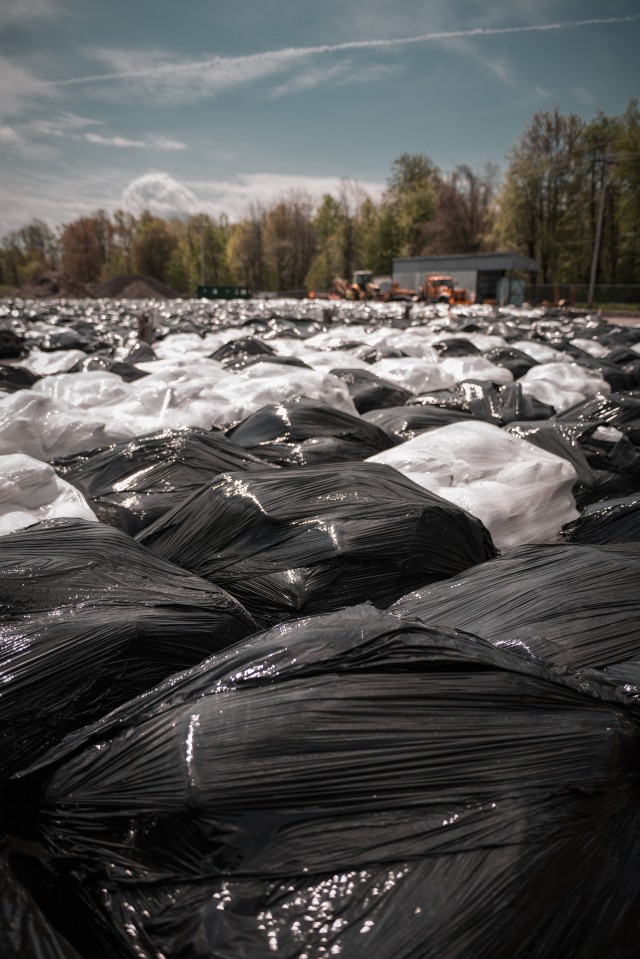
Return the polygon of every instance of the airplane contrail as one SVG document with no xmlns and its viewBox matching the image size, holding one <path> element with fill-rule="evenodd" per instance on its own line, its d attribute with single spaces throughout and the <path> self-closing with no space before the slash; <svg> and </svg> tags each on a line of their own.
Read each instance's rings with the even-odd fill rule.
<svg viewBox="0 0 640 959">
<path fill-rule="evenodd" d="M 600 26 L 635 22 L 640 19 L 640 14 L 620 17 L 598 18 L 525 26 L 466 29 L 431 33 L 408 37 L 347 41 L 341 43 L 304 47 L 295 47 L 261 53 L 232 57 L 218 56 L 206 59 L 162 64 L 157 66 L 137 68 L 108 73 L 90 75 L 51 82 L 56 87 L 134 78 L 171 76 L 216 69 L 239 67 L 246 72 L 239 80 L 251 79 L 251 65 L 260 70 L 260 65 L 276 69 L 280 66 L 309 56 L 338 52 L 420 44 L 442 40 L 565 30 L 591 26 Z"/>
</svg>

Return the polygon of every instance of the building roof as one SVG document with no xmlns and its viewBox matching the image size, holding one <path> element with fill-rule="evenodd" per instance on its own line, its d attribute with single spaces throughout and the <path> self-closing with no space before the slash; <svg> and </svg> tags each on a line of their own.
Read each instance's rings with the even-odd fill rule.
<svg viewBox="0 0 640 959">
<path fill-rule="evenodd" d="M 490 252 L 488 253 L 476 253 L 411 257 L 395 257 L 393 261 L 394 273 L 405 271 L 427 271 L 431 272 L 444 271 L 494 271 L 511 270 L 538 271 L 538 261 L 513 252 Z"/>
</svg>

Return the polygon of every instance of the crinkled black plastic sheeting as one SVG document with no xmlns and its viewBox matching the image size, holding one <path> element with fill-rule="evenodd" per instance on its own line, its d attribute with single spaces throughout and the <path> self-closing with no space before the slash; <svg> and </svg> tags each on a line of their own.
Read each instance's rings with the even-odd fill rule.
<svg viewBox="0 0 640 959">
<path fill-rule="evenodd" d="M 100 717 L 137 694 L 156 685 L 161 679 L 241 640 L 256 629 L 247 611 L 223 590 L 158 558 L 121 532 L 101 524 L 79 520 L 52 520 L 0 538 L 0 607 L 2 611 L 0 681 L 0 782 L 58 741 L 71 730 Z"/>
<path fill-rule="evenodd" d="M 596 683 L 579 689 L 570 670 L 547 665 L 450 629 L 424 626 L 366 606 L 281 625 L 176 677 L 75 735 L 12 783 L 8 798 L 13 854 L 20 876 L 84 956 L 115 958 L 254 959 L 344 956 L 353 959 L 598 959 L 636 956 L 640 874 L 634 844 L 638 821 L 638 728 Z"/>
<path fill-rule="evenodd" d="M 479 519 L 412 482 L 386 464 L 348 463 L 317 467 L 222 475 L 138 535 L 139 541 L 160 556 L 218 584 L 239 599 L 261 625 L 271 625 L 298 615 L 330 611 L 367 600 L 383 607 L 414 587 L 448 577 L 497 554 L 490 535 Z"/>
</svg>

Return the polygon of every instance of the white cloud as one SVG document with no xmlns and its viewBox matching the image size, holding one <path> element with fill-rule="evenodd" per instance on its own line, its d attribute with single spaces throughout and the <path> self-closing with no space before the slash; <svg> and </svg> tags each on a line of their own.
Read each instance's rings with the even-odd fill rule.
<svg viewBox="0 0 640 959">
<path fill-rule="evenodd" d="M 0 116 L 9 117 L 23 114 L 26 105 L 34 99 L 51 98 L 59 93 L 51 85 L 33 76 L 28 70 L 4 56 L 0 55 L 0 88 L 2 92 L 0 98 Z"/>
<path fill-rule="evenodd" d="M 104 145 L 122 148 L 144 148 L 146 145 L 144 141 L 127 139 L 119 136 L 106 137 L 92 132 L 84 133 L 84 139 L 91 143 L 98 145 Z"/>
<path fill-rule="evenodd" d="M 122 195 L 122 203 L 125 208 L 136 213 L 141 213 L 145 209 L 162 216 L 178 215 L 193 212 L 202 208 L 195 195 L 191 191 L 168 174 L 161 172 L 152 172 L 143 175 L 132 181 L 125 189 Z"/>
<path fill-rule="evenodd" d="M 101 145 L 119 148 L 134 148 L 155 149 L 169 151 L 182 150 L 186 148 L 186 144 L 179 141 L 169 139 L 165 137 L 152 135 L 146 140 L 137 140 L 126 138 L 119 136 L 105 136 L 91 132 L 86 132 L 83 138 L 90 143 L 97 145 Z"/>
<path fill-rule="evenodd" d="M 18 144 L 22 142 L 22 137 L 9 125 L 0 124 L 0 142 L 6 144 Z"/>
<path fill-rule="evenodd" d="M 28 24 L 37 23 L 42 20 L 59 16 L 61 12 L 61 5 L 50 0 L 4 0 L 0 6 L 0 26 L 5 26 L 10 24 L 24 22 Z"/>
<path fill-rule="evenodd" d="M 182 150 L 186 149 L 186 144 L 180 141 L 167 138 L 163 136 L 153 135 L 149 137 L 149 145 L 158 149 L 170 151 Z"/>
<path fill-rule="evenodd" d="M 0 124 L 0 144 L 10 157 L 11 155 L 23 158 L 36 159 L 40 161 L 53 159 L 56 155 L 56 151 L 47 145 L 33 143 L 28 141 L 22 134 L 21 130 L 13 127 L 7 124 Z"/>
<path fill-rule="evenodd" d="M 37 172 L 14 165 L 1 171 L 0 182 L 0 236 L 5 235 L 8 231 L 19 228 L 33 218 L 41 218 L 53 226 L 76 219 L 98 209 L 111 209 L 118 206 L 113 197 L 118 197 L 121 189 L 120 174 L 103 169 L 88 175 L 65 178 L 56 173 Z"/>
<path fill-rule="evenodd" d="M 356 51 L 391 49 L 406 46 L 459 39 L 579 29 L 585 27 L 636 22 L 640 14 L 622 17 L 598 18 L 542 24 L 507 27 L 486 27 L 432 32 L 414 36 L 347 41 L 340 43 L 283 49 L 245 56 L 202 58 L 194 60 L 181 60 L 163 51 L 98 48 L 87 52 L 111 67 L 110 71 L 55 82 L 55 86 L 85 85 L 129 81 L 129 90 L 167 102 L 189 102 L 208 97 L 227 89 L 253 81 L 267 78 L 303 65 L 315 56 Z"/>
<path fill-rule="evenodd" d="M 150 172 L 132 181 L 124 190 L 120 203 L 132 212 L 139 213 L 145 209 L 162 216 L 180 215 L 205 212 L 215 215 L 225 213 L 232 219 L 242 217 L 251 202 L 269 203 L 292 190 L 308 192 L 312 197 L 319 199 L 325 193 L 337 194 L 344 183 L 343 179 L 337 176 L 288 175 L 267 173 L 239 174 L 231 178 L 180 182 L 166 172 Z M 358 183 L 372 198 L 379 199 L 384 189 L 384 183 L 370 181 Z"/>
<path fill-rule="evenodd" d="M 24 124 L 25 129 L 41 134 L 60 137 L 64 137 L 74 132 L 82 129 L 88 126 L 102 125 L 103 121 L 84 117 L 68 112 L 64 112 L 52 118 L 31 120 Z"/>
</svg>

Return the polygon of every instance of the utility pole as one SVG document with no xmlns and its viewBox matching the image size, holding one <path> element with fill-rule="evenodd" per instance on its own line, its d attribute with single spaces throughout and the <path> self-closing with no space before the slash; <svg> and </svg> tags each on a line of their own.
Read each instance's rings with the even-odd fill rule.
<svg viewBox="0 0 640 959">
<path fill-rule="evenodd" d="M 609 168 L 612 162 L 611 158 L 605 155 L 603 161 L 603 170 L 600 201 L 595 236 L 587 306 L 590 310 L 593 304 L 598 263 L 599 262 L 602 233 L 605 205 L 606 192 Z"/>
</svg>

